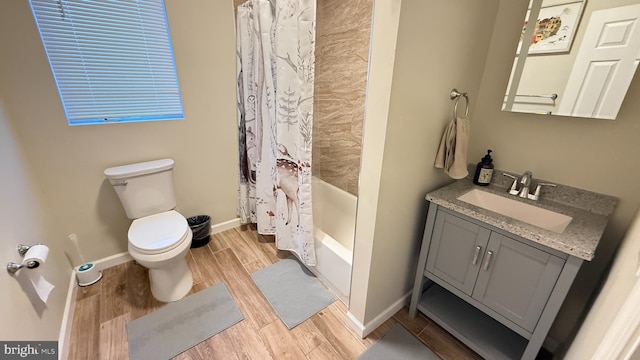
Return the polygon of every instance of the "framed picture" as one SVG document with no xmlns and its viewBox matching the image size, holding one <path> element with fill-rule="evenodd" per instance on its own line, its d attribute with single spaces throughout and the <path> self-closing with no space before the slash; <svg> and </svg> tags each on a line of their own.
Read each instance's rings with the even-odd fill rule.
<svg viewBox="0 0 640 360">
<path fill-rule="evenodd" d="M 580 0 L 561 3 L 547 6 L 544 2 L 538 16 L 533 34 L 530 40 L 529 54 L 564 53 L 569 52 L 576 33 L 577 28 L 580 21 L 586 0 Z M 528 25 L 527 20 L 530 12 L 528 10 L 522 32 L 523 36 Z M 522 38 L 518 48 L 518 54 L 521 47 L 523 39 Z"/>
</svg>

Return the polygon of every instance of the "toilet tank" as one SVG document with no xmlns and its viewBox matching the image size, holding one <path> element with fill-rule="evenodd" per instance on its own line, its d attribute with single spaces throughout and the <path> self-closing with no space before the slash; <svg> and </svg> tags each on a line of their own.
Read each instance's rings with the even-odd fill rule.
<svg viewBox="0 0 640 360">
<path fill-rule="evenodd" d="M 174 209 L 176 205 L 172 177 L 174 161 L 170 159 L 157 160 L 114 167 L 107 169 L 103 172 L 114 188 L 125 210 L 126 214 L 129 219 L 135 219 L 154 214 Z"/>
</svg>

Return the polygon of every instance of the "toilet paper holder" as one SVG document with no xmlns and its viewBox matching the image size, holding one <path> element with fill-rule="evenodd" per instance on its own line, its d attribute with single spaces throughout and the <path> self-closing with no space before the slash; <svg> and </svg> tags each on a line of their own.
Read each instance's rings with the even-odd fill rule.
<svg viewBox="0 0 640 360">
<path fill-rule="evenodd" d="M 25 264 L 12 262 L 9 262 L 6 267 L 8 273 L 13 274 L 18 273 L 16 272 L 25 266 Z M 24 257 L 27 252 L 32 246 L 22 244 L 18 244 L 16 248 L 20 256 Z M 26 266 L 29 269 L 33 269 L 39 267 L 40 263 L 36 261 L 31 261 L 26 264 Z M 35 245 L 39 245 L 39 243 Z"/>
</svg>

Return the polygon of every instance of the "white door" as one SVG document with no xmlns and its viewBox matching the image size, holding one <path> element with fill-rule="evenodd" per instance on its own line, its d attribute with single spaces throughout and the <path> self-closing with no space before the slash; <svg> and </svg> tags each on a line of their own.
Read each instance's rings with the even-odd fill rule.
<svg viewBox="0 0 640 360">
<path fill-rule="evenodd" d="M 632 5 L 592 12 L 586 31 L 558 109 L 557 114 L 585 117 L 594 117 L 608 119 L 615 119 L 637 67 L 640 45 L 640 5 Z"/>
</svg>

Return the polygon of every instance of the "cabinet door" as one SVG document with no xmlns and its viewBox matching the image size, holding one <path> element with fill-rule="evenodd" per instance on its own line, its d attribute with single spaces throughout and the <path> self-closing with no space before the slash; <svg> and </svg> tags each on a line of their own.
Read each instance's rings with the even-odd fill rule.
<svg viewBox="0 0 640 360">
<path fill-rule="evenodd" d="M 473 297 L 485 305 L 528 331 L 533 331 L 558 278 L 564 264 L 564 260 L 546 252 L 500 234 L 493 232 L 491 236 L 473 294 Z"/>
<path fill-rule="evenodd" d="M 472 295 L 475 282 L 490 234 L 489 230 L 444 212 L 438 211 L 435 222 L 434 229 L 427 259 L 426 270 L 470 296 Z"/>
</svg>

